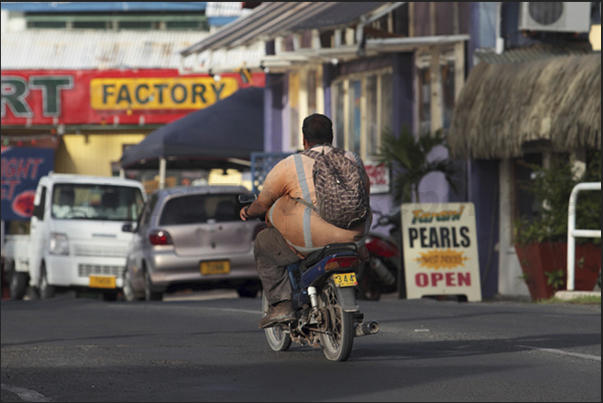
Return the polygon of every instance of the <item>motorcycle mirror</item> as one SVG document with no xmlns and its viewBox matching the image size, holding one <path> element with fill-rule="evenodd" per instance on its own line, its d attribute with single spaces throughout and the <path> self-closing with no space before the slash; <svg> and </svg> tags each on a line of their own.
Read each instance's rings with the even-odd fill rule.
<svg viewBox="0 0 603 403">
<path fill-rule="evenodd" d="M 238 196 L 238 198 L 239 202 L 243 204 L 247 204 L 251 203 L 256 200 L 257 200 L 257 195 L 254 193 L 250 193 L 246 194 L 242 194 Z"/>
</svg>

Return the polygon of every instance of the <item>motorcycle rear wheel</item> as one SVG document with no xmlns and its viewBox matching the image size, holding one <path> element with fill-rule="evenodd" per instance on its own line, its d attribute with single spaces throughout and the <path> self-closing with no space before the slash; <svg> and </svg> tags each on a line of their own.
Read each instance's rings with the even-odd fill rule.
<svg viewBox="0 0 603 403">
<path fill-rule="evenodd" d="M 286 332 L 283 326 L 277 325 L 278 326 L 270 327 L 265 329 L 265 333 L 268 343 L 273 351 L 284 351 L 288 350 L 290 346 L 292 341 L 290 336 L 288 332 Z M 268 302 L 264 291 L 262 291 L 262 304 L 263 316 L 265 316 L 268 309 Z"/>
<path fill-rule="evenodd" d="M 319 338 L 323 348 L 323 353 L 328 360 L 335 361 L 346 361 L 349 357 L 352 351 L 354 336 L 354 321 L 352 313 L 344 311 L 339 303 L 336 289 L 333 280 L 329 280 L 325 285 L 320 292 L 319 307 L 325 312 L 325 316 L 327 334 L 320 334 Z"/>
</svg>

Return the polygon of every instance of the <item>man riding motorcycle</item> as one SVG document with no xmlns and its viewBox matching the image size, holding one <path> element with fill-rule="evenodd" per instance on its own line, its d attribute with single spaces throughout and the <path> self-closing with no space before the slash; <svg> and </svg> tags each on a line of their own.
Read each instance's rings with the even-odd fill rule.
<svg viewBox="0 0 603 403">
<path fill-rule="evenodd" d="M 296 320 L 291 297 L 291 287 L 287 272 L 286 265 L 297 263 L 311 253 L 321 249 L 328 244 L 353 242 L 357 244 L 360 258 L 367 261 L 369 256 L 363 242 L 370 228 L 372 220 L 370 209 L 366 220 L 348 229 L 344 229 L 328 223 L 314 210 L 307 209 L 299 200 L 304 198 L 304 192 L 308 191 L 313 204 L 316 205 L 314 182 L 312 173 L 315 159 L 302 153 L 303 168 L 297 165 L 293 155 L 279 162 L 266 176 L 261 193 L 253 203 L 241 209 L 240 214 L 243 221 L 264 215 L 269 228 L 260 232 L 255 240 L 254 252 L 258 273 L 269 304 L 268 311 L 259 324 L 259 328 L 265 328 Z M 332 151 L 333 132 L 331 119 L 318 113 L 304 118 L 302 129 L 304 150 L 313 150 L 327 154 Z M 365 190 L 368 195 L 370 185 L 369 179 L 360 157 L 348 151 L 345 156 L 360 168 L 364 181 Z"/>
</svg>

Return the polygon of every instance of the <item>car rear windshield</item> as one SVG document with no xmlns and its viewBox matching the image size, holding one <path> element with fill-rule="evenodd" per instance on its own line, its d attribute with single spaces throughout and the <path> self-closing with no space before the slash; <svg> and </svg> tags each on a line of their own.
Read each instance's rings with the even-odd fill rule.
<svg viewBox="0 0 603 403">
<path fill-rule="evenodd" d="M 218 222 L 240 221 L 239 211 L 244 206 L 238 202 L 238 195 L 228 194 L 213 194 L 211 195 L 190 195 L 182 196 L 169 200 L 163 208 L 159 222 L 159 225 L 180 225 L 206 223 L 210 220 Z"/>
</svg>

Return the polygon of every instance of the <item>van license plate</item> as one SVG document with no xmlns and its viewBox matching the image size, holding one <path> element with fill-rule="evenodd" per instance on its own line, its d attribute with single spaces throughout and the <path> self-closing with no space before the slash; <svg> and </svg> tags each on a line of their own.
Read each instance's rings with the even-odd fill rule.
<svg viewBox="0 0 603 403">
<path fill-rule="evenodd" d="M 228 274 L 230 271 L 230 262 L 226 260 L 224 261 L 209 261 L 200 263 L 200 270 L 202 275 L 207 275 Z"/>
<path fill-rule="evenodd" d="M 112 289 L 116 288 L 116 278 L 113 276 L 89 276 L 89 287 L 94 288 L 101 288 Z"/>
<path fill-rule="evenodd" d="M 345 273 L 341 274 L 333 274 L 333 276 L 332 277 L 337 287 L 349 287 L 354 286 L 358 284 L 356 280 L 355 273 Z"/>
</svg>

